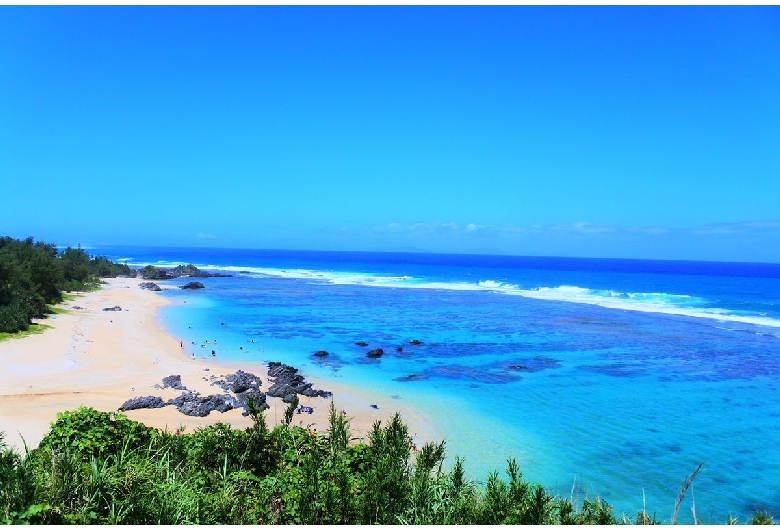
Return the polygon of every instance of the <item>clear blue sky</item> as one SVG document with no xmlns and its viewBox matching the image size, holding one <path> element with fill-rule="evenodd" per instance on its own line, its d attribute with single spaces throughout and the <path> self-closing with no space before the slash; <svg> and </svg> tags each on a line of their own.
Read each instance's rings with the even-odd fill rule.
<svg viewBox="0 0 780 530">
<path fill-rule="evenodd" d="M 772 7 L 18 7 L 3 6 L 0 15 L 0 233 L 72 245 L 117 244 L 363 250 L 396 250 L 780 262 L 780 8 Z"/>
</svg>

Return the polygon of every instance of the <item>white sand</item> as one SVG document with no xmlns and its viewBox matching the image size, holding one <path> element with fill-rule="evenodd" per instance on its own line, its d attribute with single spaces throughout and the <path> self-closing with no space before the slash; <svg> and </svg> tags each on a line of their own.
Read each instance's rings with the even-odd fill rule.
<svg viewBox="0 0 780 530">
<path fill-rule="evenodd" d="M 268 390 L 267 366 L 260 363 L 228 363 L 207 359 L 192 359 L 185 354 L 177 338 L 164 333 L 157 319 L 158 308 L 169 303 L 163 296 L 139 288 L 140 279 L 108 279 L 108 284 L 99 291 L 81 295 L 75 301 L 62 304 L 70 313 L 54 315 L 40 322 L 54 327 L 41 334 L 0 342 L 0 356 L 2 371 L 0 378 L 0 432 L 5 432 L 5 441 L 19 450 L 23 447 L 22 437 L 30 448 L 36 447 L 60 411 L 71 410 L 83 405 L 107 412 L 116 410 L 126 400 L 132 397 L 151 395 L 169 399 L 181 393 L 170 389 L 156 389 L 164 376 L 179 374 L 185 386 L 204 395 L 219 394 L 223 391 L 203 378 L 213 375 L 225 375 L 241 368 L 264 378 L 262 389 Z M 388 397 L 371 395 L 348 386 L 306 378 L 317 388 L 331 390 L 336 410 L 346 409 L 354 436 L 361 439 L 376 420 L 385 421 L 398 410 L 412 432 L 418 432 L 422 441 L 438 440 L 436 433 L 424 416 Z M 128 411 L 126 416 L 151 426 L 172 431 L 183 425 L 189 433 L 199 427 L 225 421 L 237 429 L 249 426 L 252 420 L 241 415 L 242 410 L 233 410 L 226 413 L 213 412 L 204 418 L 184 416 L 171 405 L 163 408 Z M 321 432 L 326 430 L 329 399 L 301 397 L 301 404 L 314 407 L 316 413 L 295 415 L 294 424 L 309 425 Z M 287 405 L 277 398 L 268 398 L 267 423 L 271 425 L 282 420 Z M 103 311 L 104 307 L 120 306 L 123 311 Z M 378 410 L 368 407 L 371 403 L 379 405 Z"/>
</svg>

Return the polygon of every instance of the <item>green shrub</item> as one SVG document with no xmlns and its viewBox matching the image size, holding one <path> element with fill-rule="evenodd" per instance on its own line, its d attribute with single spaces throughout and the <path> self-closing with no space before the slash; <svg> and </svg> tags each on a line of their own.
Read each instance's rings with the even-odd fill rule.
<svg viewBox="0 0 780 530">
<path fill-rule="evenodd" d="M 76 410 L 58 413 L 57 419 L 51 426 L 50 431 L 40 443 L 39 448 L 49 448 L 53 451 L 60 452 L 68 450 L 87 457 L 117 454 L 122 450 L 134 450 L 145 448 L 156 434 L 155 430 L 140 423 L 131 420 L 121 413 L 107 413 L 83 406 Z"/>
</svg>

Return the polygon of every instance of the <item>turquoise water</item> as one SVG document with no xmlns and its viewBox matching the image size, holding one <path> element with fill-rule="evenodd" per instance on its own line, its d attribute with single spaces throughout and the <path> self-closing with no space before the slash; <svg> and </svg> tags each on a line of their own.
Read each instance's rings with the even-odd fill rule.
<svg viewBox="0 0 780 530">
<path fill-rule="evenodd" d="M 465 456 L 467 473 L 482 481 L 491 470 L 503 470 L 507 457 L 517 457 L 525 476 L 564 496 L 603 496 L 620 512 L 633 514 L 644 506 L 668 523 L 680 483 L 701 461 L 706 463 L 683 504 L 680 521 L 690 522 L 690 501 L 695 497 L 697 514 L 707 522 L 722 523 L 730 512 L 744 521 L 756 509 L 780 516 L 780 405 L 777 398 L 780 387 L 780 265 L 475 256 L 140 248 L 123 247 L 91 251 L 136 265 L 189 263 L 234 272 L 235 278 L 205 278 L 203 291 L 164 290 L 161 295 L 188 303 L 165 307 L 162 316 L 174 334 L 199 342 L 218 338 L 218 356 L 225 360 L 284 361 L 319 379 L 346 383 L 398 399 L 426 414 L 447 440 L 449 454 Z M 379 360 L 367 359 L 359 339 L 385 350 Z M 332 353 L 322 361 L 311 354 L 322 348 Z M 407 344 L 410 339 L 422 340 L 420 347 Z M 413 381 L 398 380 L 409 375 L 419 376 Z M 187 280 L 167 281 L 173 287 Z"/>
</svg>

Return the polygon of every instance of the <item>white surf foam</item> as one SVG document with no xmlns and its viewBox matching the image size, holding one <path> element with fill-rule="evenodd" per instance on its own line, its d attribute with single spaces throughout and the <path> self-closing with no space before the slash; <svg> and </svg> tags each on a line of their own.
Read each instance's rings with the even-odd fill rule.
<svg viewBox="0 0 780 530">
<path fill-rule="evenodd" d="M 521 290 L 509 293 L 531 298 L 595 305 L 607 308 L 684 316 L 698 318 L 705 318 L 717 320 L 723 322 L 736 322 L 773 327 L 780 327 L 780 320 L 764 316 L 737 314 L 724 309 L 713 307 L 706 307 L 706 300 L 690 296 L 664 293 L 623 293 L 594 290 L 573 286 L 560 286 L 555 288 L 544 287 L 537 289 Z"/>
<path fill-rule="evenodd" d="M 635 311 L 709 319 L 725 322 L 732 322 L 780 328 L 780 320 L 762 315 L 738 314 L 729 310 L 708 306 L 708 301 L 691 295 L 656 292 L 623 292 L 612 290 L 599 290 L 569 285 L 524 289 L 515 284 L 501 282 L 493 280 L 485 280 L 474 283 L 464 282 L 444 282 L 426 281 L 408 276 L 387 276 L 348 272 L 320 271 L 297 269 L 285 270 L 265 268 L 242 268 L 221 267 L 226 270 L 243 270 L 266 276 L 315 280 L 340 285 L 365 285 L 383 287 L 469 291 L 481 291 L 546 300 L 594 305 L 611 309 Z"/>
<path fill-rule="evenodd" d="M 328 271 L 305 269 L 283 269 L 263 267 L 208 265 L 195 265 L 202 270 L 215 270 L 259 277 L 270 277 L 306 280 L 341 285 L 360 285 L 393 288 L 446 290 L 453 291 L 481 291 L 543 300 L 594 305 L 610 309 L 674 315 L 780 328 L 780 320 L 759 314 L 739 313 L 711 306 L 707 300 L 689 295 L 658 292 L 623 292 L 612 290 L 600 290 L 568 285 L 552 287 L 522 288 L 518 285 L 494 280 L 485 280 L 474 282 L 427 281 L 406 275 L 399 276 L 354 272 Z M 170 267 L 188 263 L 160 261 L 153 263 L 132 263 L 133 267 L 150 265 Z"/>
</svg>

